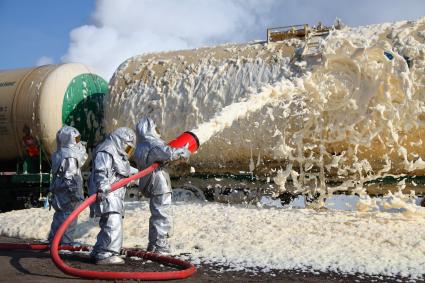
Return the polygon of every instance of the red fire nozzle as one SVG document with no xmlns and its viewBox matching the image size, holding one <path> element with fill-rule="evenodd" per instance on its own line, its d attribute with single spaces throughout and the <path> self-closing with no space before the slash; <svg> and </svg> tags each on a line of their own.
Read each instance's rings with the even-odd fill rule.
<svg viewBox="0 0 425 283">
<path fill-rule="evenodd" d="M 175 139 L 170 142 L 169 141 L 169 146 L 176 148 L 182 147 L 187 145 L 185 144 L 189 144 L 188 148 L 192 153 L 196 151 L 199 147 L 199 140 L 195 134 L 191 132 L 187 131 Z"/>
</svg>

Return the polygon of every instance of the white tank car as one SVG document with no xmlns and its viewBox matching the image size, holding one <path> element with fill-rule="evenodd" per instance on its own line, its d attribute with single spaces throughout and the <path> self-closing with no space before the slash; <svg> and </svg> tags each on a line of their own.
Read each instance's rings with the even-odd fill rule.
<svg viewBox="0 0 425 283">
<path fill-rule="evenodd" d="M 83 64 L 70 63 L 58 65 L 46 65 L 34 68 L 21 69 L 0 71 L 0 138 L 1 142 L 0 153 L 0 158 L 2 165 L 9 164 L 13 165 L 17 158 L 22 158 L 27 154 L 25 140 L 29 135 L 39 143 L 46 154 L 43 158 L 48 159 L 50 154 L 56 150 L 56 132 L 65 124 L 76 127 L 82 135 L 82 140 L 87 140 L 91 146 L 102 136 L 103 102 L 104 96 L 107 91 L 107 82 Z"/>
</svg>

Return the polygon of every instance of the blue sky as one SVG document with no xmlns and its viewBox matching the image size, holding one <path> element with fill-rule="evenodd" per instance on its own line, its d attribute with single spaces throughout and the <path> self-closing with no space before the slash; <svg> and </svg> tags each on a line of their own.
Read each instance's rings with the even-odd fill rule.
<svg viewBox="0 0 425 283">
<path fill-rule="evenodd" d="M 94 9 L 95 5 L 95 1 L 89 0 L 72 0 L 66 1 L 56 0 L 0 0 L 0 34 L 2 38 L 0 46 L 0 69 L 8 69 L 22 67 L 34 66 L 39 58 L 43 56 L 51 56 L 56 62 L 60 62 L 60 58 L 66 53 L 69 43 L 69 34 L 72 29 L 89 22 L 90 14 Z"/>
<path fill-rule="evenodd" d="M 320 19 L 324 24 L 331 25 L 337 16 L 350 26 L 355 26 L 402 20 L 413 20 L 425 16 L 425 0 L 194 0 L 4 0 L 0 0 L 0 69 L 10 69 L 48 63 L 79 62 L 91 66 L 107 79 L 122 61 L 131 56 L 148 52 L 194 48 L 229 42 L 246 42 L 259 39 L 264 41 L 267 28 L 295 24 L 316 24 Z"/>
</svg>

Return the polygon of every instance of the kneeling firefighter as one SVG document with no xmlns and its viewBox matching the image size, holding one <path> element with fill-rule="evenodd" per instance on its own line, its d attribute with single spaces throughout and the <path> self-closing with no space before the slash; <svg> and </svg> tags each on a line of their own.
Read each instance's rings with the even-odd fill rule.
<svg viewBox="0 0 425 283">
<path fill-rule="evenodd" d="M 189 158 L 191 153 L 186 147 L 176 148 L 170 147 L 161 139 L 154 121 L 148 117 L 143 117 L 138 123 L 136 127 L 137 137 L 137 146 L 135 155 L 135 159 L 139 170 L 144 169 L 157 162 L 161 164 L 155 171 L 139 180 L 139 188 L 144 195 L 150 199 L 150 206 L 151 216 L 149 222 L 149 241 L 147 251 L 153 252 L 164 253 L 170 252 L 170 248 L 167 240 L 171 227 L 172 220 L 169 211 L 171 203 L 171 184 L 169 174 L 164 170 L 163 165 L 170 161 Z"/>
<path fill-rule="evenodd" d="M 114 130 L 101 144 L 98 145 L 93 154 L 92 170 L 89 179 L 89 195 L 97 194 L 96 201 L 91 207 L 91 216 L 100 216 L 100 220 L 99 225 L 101 229 L 97 236 L 97 241 L 92 252 L 92 256 L 96 261 L 97 264 L 123 264 L 124 260 L 119 255 L 122 246 L 123 236 L 124 199 L 126 190 L 125 186 L 109 193 L 112 184 L 137 172 L 137 169 L 130 166 L 129 159 L 134 151 L 135 147 L 136 137 L 134 131 L 125 127 Z"/>
<path fill-rule="evenodd" d="M 85 146 L 81 141 L 81 137 L 78 130 L 69 126 L 64 126 L 56 134 L 57 150 L 52 156 L 52 171 L 53 179 L 50 188 L 52 195 L 52 205 L 55 211 L 48 239 L 51 243 L 56 232 L 60 226 L 84 198 L 83 191 L 83 181 L 81 172 L 81 168 L 87 160 L 87 155 Z M 64 234 L 61 240 L 61 245 L 72 245 L 74 238 L 74 234 L 77 223 L 77 218 L 70 225 Z"/>
</svg>

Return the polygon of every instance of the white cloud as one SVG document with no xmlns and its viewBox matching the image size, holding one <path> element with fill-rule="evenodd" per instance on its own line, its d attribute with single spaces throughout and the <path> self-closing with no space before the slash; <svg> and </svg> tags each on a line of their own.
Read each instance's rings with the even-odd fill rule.
<svg viewBox="0 0 425 283">
<path fill-rule="evenodd" d="M 51 57 L 45 56 L 43 56 L 39 58 L 36 62 L 36 66 L 40 66 L 45 65 L 52 64 L 54 63 L 54 59 Z"/>
<path fill-rule="evenodd" d="M 354 1 L 348 0 L 319 0 L 315 1 L 301 0 L 183 0 L 146 0 L 142 1 L 134 0 L 97 0 L 96 8 L 92 15 L 92 24 L 79 27 L 70 32 L 70 44 L 67 54 L 61 59 L 66 62 L 80 62 L 90 65 L 100 72 L 108 80 L 116 68 L 129 57 L 147 52 L 192 48 L 229 42 L 244 42 L 259 39 L 264 39 L 267 27 L 306 23 L 313 24 L 320 20 L 330 25 L 337 16 L 350 25 L 357 25 L 416 18 L 423 15 L 425 8 L 425 1 L 419 0 L 406 1 L 402 0 L 392 1 L 377 0 L 373 1 L 363 0 Z"/>
</svg>

